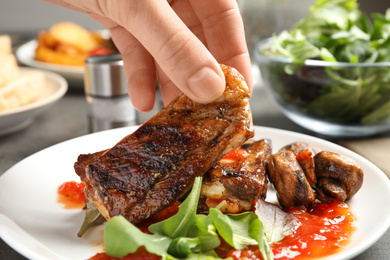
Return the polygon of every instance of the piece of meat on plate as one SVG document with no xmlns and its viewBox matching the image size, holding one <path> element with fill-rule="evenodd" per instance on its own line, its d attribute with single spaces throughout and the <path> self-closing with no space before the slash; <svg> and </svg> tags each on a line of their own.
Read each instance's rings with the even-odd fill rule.
<svg viewBox="0 0 390 260">
<path fill-rule="evenodd" d="M 184 95 L 180 95 L 166 107 L 141 126 L 133 133 L 125 137 L 112 148 L 94 155 L 80 155 L 75 165 L 76 172 L 86 184 L 85 193 L 88 200 L 93 202 L 103 216 L 107 219 L 117 215 L 122 215 L 135 225 L 152 216 L 175 201 L 190 190 L 196 176 L 202 176 L 225 154 L 238 147 L 249 138 L 253 137 L 252 117 L 249 105 L 250 92 L 242 76 L 233 68 L 221 65 L 226 81 L 226 88 L 224 94 L 214 102 L 209 104 L 201 104 L 193 101 Z"/>
<path fill-rule="evenodd" d="M 254 209 L 256 201 L 260 198 L 265 199 L 267 190 L 268 179 L 267 181 L 266 165 L 270 161 L 272 153 L 272 145 L 270 139 L 261 139 L 261 140 L 245 143 L 239 148 L 227 154 L 205 175 L 202 184 L 200 201 L 198 211 L 203 213 L 207 213 L 209 208 L 213 208 L 218 207 L 223 213 L 238 213 Z"/>
</svg>

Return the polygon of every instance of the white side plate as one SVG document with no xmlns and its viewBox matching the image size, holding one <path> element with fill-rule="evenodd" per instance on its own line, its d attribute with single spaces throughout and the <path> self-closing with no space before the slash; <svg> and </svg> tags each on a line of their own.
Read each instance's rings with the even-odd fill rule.
<svg viewBox="0 0 390 260">
<path fill-rule="evenodd" d="M 67 82 L 64 78 L 57 74 L 50 72 L 42 71 L 45 75 L 46 87 L 45 91 L 37 100 L 32 103 L 10 110 L 0 112 L 0 136 L 9 134 L 22 129 L 28 126 L 32 122 L 35 117 L 46 109 L 52 104 L 64 96 L 68 88 Z M 22 72 L 33 71 L 36 69 L 20 68 Z"/>
</svg>

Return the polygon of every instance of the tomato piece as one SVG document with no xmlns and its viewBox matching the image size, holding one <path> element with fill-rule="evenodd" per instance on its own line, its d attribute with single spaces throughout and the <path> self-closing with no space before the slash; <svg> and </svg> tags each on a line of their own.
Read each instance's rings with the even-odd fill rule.
<svg viewBox="0 0 390 260">
<path fill-rule="evenodd" d="M 311 156 L 312 158 L 312 152 L 311 154 L 310 150 L 306 149 L 304 150 L 302 150 L 297 153 L 296 157 L 298 161 L 301 160 L 305 161 L 306 160 L 310 160 Z"/>
<path fill-rule="evenodd" d="M 81 182 L 71 181 L 67 181 L 69 182 L 65 182 L 58 187 L 58 202 L 64 205 L 65 208 L 70 209 L 82 208 L 85 206 L 85 202 L 86 200 L 84 192 L 85 184 Z"/>
<path fill-rule="evenodd" d="M 226 154 L 222 159 L 237 160 L 241 160 L 246 158 L 250 155 L 249 154 L 246 150 L 239 148 L 240 149 L 236 149 Z"/>
</svg>

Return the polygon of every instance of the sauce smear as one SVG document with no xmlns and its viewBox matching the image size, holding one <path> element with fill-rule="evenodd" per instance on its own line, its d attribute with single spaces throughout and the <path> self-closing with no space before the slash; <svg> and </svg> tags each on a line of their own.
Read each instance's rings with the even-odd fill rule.
<svg viewBox="0 0 390 260">
<path fill-rule="evenodd" d="M 65 209 L 80 209 L 85 207 L 85 200 L 86 202 L 84 191 L 85 184 L 80 182 L 72 181 L 67 181 L 69 182 L 65 182 L 61 185 L 60 185 L 58 189 L 57 202 L 63 205 Z"/>
<path fill-rule="evenodd" d="M 349 243 L 350 238 L 355 229 L 356 220 L 346 203 L 336 202 L 330 203 L 318 203 L 309 213 L 302 209 L 296 208 L 288 210 L 297 217 L 300 223 L 295 233 L 286 237 L 280 241 L 271 245 L 271 248 L 275 259 L 280 259 L 284 260 L 291 259 L 297 260 L 308 259 L 316 259 L 337 253 L 344 246 Z M 230 257 L 236 260 L 241 259 L 262 260 L 261 253 L 256 246 L 250 246 L 243 250 L 236 250 L 222 240 L 221 245 L 215 249 L 218 255 L 222 258 Z M 160 257 L 146 252 L 144 248 L 140 248 L 136 253 L 128 255 L 122 258 L 114 258 L 109 256 L 101 252 L 88 260 L 109 260 L 120 259 L 124 260 L 153 259 L 160 259 Z M 142 231 L 147 232 L 147 227 L 152 223 L 160 221 L 173 215 L 177 212 L 179 203 L 172 205 L 161 212 L 152 219 L 138 226 Z"/>
<path fill-rule="evenodd" d="M 295 233 L 271 245 L 271 248 L 275 259 L 285 260 L 290 259 L 300 260 L 303 259 L 315 259 L 337 253 L 342 248 L 348 243 L 351 236 L 355 229 L 356 220 L 346 203 L 338 202 L 316 204 L 314 208 L 308 212 L 300 208 L 289 209 L 289 211 L 295 215 L 299 221 L 299 225 Z M 62 184 L 58 189 L 58 202 L 64 205 L 65 209 L 80 209 L 85 207 L 84 183 L 74 181 L 70 181 Z M 215 250 L 221 258 L 229 257 L 236 259 L 245 259 L 262 260 L 261 254 L 258 248 L 254 246 L 250 246 L 243 250 L 236 250 L 232 248 L 222 240 L 221 245 Z M 149 233 L 148 228 L 150 224 L 161 221 L 172 216 L 177 213 L 180 203 L 176 202 L 171 205 L 157 214 L 149 220 L 137 227 L 145 233 Z M 122 258 L 113 258 L 104 253 L 99 253 L 88 260 L 104 260 L 119 259 L 126 260 L 149 259 L 149 260 L 160 259 L 160 257 L 149 253 L 142 247 L 136 253 L 128 255 Z M 236 154 L 231 154 L 227 157 L 238 157 L 245 156 L 245 152 Z"/>
<path fill-rule="evenodd" d="M 349 208 L 347 204 L 338 202 L 317 204 L 313 210 L 309 213 L 299 209 L 294 209 L 290 211 L 297 217 L 301 224 L 295 233 L 272 245 L 274 255 L 274 259 L 299 259 L 310 258 L 314 259 L 330 255 L 336 253 L 344 246 L 349 243 L 350 238 L 355 229 L 356 220 Z"/>
<path fill-rule="evenodd" d="M 349 209 L 347 204 L 339 202 L 334 202 L 330 203 L 322 203 L 316 204 L 315 208 L 309 212 L 297 208 L 289 210 L 298 218 L 300 224 L 295 233 L 271 245 L 271 248 L 275 259 L 279 259 L 283 260 L 290 259 L 316 259 L 337 253 L 344 246 L 349 243 L 350 238 L 355 229 L 356 220 Z M 228 255 L 234 259 L 262 259 L 261 254 L 258 249 L 252 250 L 236 250 L 232 249 Z"/>
</svg>

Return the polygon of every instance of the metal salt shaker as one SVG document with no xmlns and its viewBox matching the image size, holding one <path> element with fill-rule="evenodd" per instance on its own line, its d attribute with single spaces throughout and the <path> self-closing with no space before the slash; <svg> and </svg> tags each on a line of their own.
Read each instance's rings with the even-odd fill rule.
<svg viewBox="0 0 390 260">
<path fill-rule="evenodd" d="M 115 128 L 137 124 L 137 113 L 129 98 L 127 90 L 127 80 L 124 71 L 122 58 L 121 54 L 111 54 L 100 56 L 93 56 L 86 59 L 85 66 L 85 73 L 84 78 L 85 92 L 88 105 L 88 120 L 90 132 L 95 132 Z"/>
</svg>

